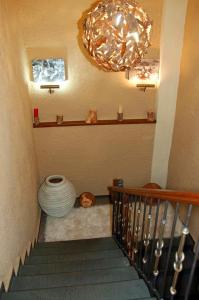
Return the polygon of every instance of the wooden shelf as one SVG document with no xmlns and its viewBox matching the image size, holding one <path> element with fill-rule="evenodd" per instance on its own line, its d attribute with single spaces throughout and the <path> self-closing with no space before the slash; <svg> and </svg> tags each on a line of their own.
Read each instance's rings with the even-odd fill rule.
<svg viewBox="0 0 199 300">
<path fill-rule="evenodd" d="M 123 121 L 113 120 L 98 120 L 97 123 L 93 124 L 87 124 L 84 120 L 82 121 L 65 121 L 60 125 L 59 125 L 55 122 L 40 122 L 38 126 L 37 127 L 34 123 L 33 126 L 35 128 L 39 128 L 52 127 L 56 127 L 75 126 L 89 126 L 108 125 L 117 125 L 136 124 L 152 124 L 156 123 L 156 119 L 155 121 L 150 121 L 146 119 L 124 119 Z"/>
</svg>

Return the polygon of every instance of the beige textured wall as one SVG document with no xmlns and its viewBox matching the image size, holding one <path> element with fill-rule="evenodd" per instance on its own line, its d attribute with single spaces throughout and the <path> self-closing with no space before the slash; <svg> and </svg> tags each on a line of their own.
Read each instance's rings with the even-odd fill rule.
<svg viewBox="0 0 199 300">
<path fill-rule="evenodd" d="M 181 73 L 178 96 L 175 126 L 174 134 L 169 166 L 168 184 L 168 188 L 188 190 L 199 192 L 199 117 L 198 119 L 199 111 L 199 80 L 198 71 L 199 51 L 198 47 L 199 43 L 199 37 L 198 33 L 199 21 L 198 17 L 199 7 L 199 0 L 189 0 L 185 32 L 184 45 L 181 67 Z M 199 224 L 198 220 L 199 214 L 199 208 L 195 209 L 194 210 L 191 221 L 191 229 L 194 236 L 196 239 L 198 236 L 198 232 Z"/>
<path fill-rule="evenodd" d="M 36 199 L 37 179 L 36 165 L 31 124 L 31 113 L 30 102 L 23 76 L 24 54 L 20 40 L 19 23 L 16 17 L 16 5 L 10 0 L 0 0 L 0 63 L 1 67 L 0 78 L 1 85 L 0 94 L 0 109 L 1 113 L 0 130 L 0 224 L 0 282 L 3 281 L 7 287 L 13 267 L 17 269 L 20 257 L 23 259 L 26 250 L 35 236 L 38 224 L 39 212 Z"/>
<path fill-rule="evenodd" d="M 158 104 L 157 111 L 157 124 L 155 134 L 153 155 L 151 181 L 157 183 L 165 189 L 167 182 L 169 158 L 171 149 L 175 117 L 180 71 L 181 60 L 184 37 L 184 32 L 188 0 L 164 0 L 161 35 L 160 50 L 161 48 L 160 57 L 160 85 L 157 94 L 157 100 Z M 177 39 L 179 43 L 175 43 Z"/>
<path fill-rule="evenodd" d="M 98 119 L 115 119 L 119 103 L 123 105 L 125 118 L 145 118 L 147 110 L 155 109 L 156 90 L 148 90 L 144 93 L 132 87 L 132 83 L 126 80 L 123 73 L 107 73 L 97 68 L 87 60 L 80 46 L 78 24 L 83 12 L 88 9 L 93 1 L 89 0 L 74 1 L 68 0 L 50 1 L 45 0 L 41 1 L 37 0 L 33 1 L 20 0 L 20 12 L 25 45 L 29 62 L 34 58 L 39 58 L 53 56 L 63 56 L 67 62 L 68 79 L 61 89 L 51 96 L 44 90 L 40 90 L 34 83 L 30 82 L 29 87 L 33 107 L 39 107 L 41 120 L 55 120 L 55 114 L 64 114 L 65 120 L 80 120 L 86 118 L 88 110 L 93 107 L 98 108 Z M 62 173 L 73 181 L 79 193 L 86 190 L 90 190 L 97 194 L 107 193 L 106 186 L 112 183 L 112 179 L 117 176 L 123 177 L 126 183 L 134 186 L 146 183 L 150 178 L 151 163 L 154 129 L 153 125 L 129 125 L 120 127 L 109 126 L 88 128 L 81 128 L 35 129 L 34 133 L 39 164 L 40 177 L 55 173 Z M 147 1 L 142 0 L 140 2 L 155 22 L 152 41 L 152 46 L 147 57 L 158 58 L 159 54 L 160 25 L 162 1 L 151 0 Z"/>
<path fill-rule="evenodd" d="M 108 194 L 107 185 L 112 185 L 112 179 L 116 177 L 124 178 L 126 186 L 140 186 L 149 181 L 154 129 L 154 125 L 140 125 L 128 126 L 121 126 L 104 126 L 82 127 L 67 127 L 58 129 L 54 128 L 38 129 L 35 138 L 37 146 L 38 161 L 40 168 L 41 174 L 59 173 L 64 174 L 75 184 L 78 194 L 84 191 L 90 191 L 98 195 Z M 44 142 L 44 133 L 46 137 Z"/>
</svg>

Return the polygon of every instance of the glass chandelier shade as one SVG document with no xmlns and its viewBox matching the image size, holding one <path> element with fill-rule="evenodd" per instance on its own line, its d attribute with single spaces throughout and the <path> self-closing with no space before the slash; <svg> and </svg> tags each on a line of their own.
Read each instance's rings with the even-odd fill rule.
<svg viewBox="0 0 199 300">
<path fill-rule="evenodd" d="M 107 71 L 122 71 L 133 68 L 143 58 L 146 53 L 147 49 L 150 45 L 150 35 L 152 27 L 152 22 L 148 16 L 136 1 L 132 0 L 104 0 L 99 2 L 88 12 L 86 17 L 84 20 L 83 44 L 97 64 Z"/>
</svg>

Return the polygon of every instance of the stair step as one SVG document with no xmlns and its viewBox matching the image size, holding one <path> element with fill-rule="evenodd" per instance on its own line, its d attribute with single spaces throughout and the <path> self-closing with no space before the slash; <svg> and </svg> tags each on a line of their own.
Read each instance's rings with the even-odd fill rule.
<svg viewBox="0 0 199 300">
<path fill-rule="evenodd" d="M 129 262 L 127 258 L 123 257 L 118 257 L 120 258 L 108 258 L 93 260 L 76 261 L 75 264 L 72 262 L 57 263 L 51 264 L 52 263 L 44 264 L 29 265 L 25 265 L 19 270 L 19 275 L 40 275 L 57 273 L 76 272 L 91 270 L 104 269 L 125 267 L 129 266 Z"/>
<path fill-rule="evenodd" d="M 137 273 L 133 267 L 127 267 L 123 268 L 119 268 L 102 270 L 89 271 L 69 273 L 54 274 L 48 275 L 32 276 L 14 277 L 11 287 L 11 291 L 26 290 L 38 289 L 60 287 L 75 286 L 88 285 L 100 283 L 117 282 L 131 280 L 139 279 Z"/>
<path fill-rule="evenodd" d="M 111 237 L 107 237 L 105 238 L 97 238 L 91 239 L 73 240 L 66 241 L 48 242 L 44 242 L 36 244 L 34 249 L 49 248 L 68 248 L 75 249 L 77 246 L 81 248 L 82 249 L 87 249 L 90 247 L 108 247 L 117 245 L 113 238 Z"/>
<path fill-rule="evenodd" d="M 33 249 L 32 248 L 31 255 L 43 255 L 62 254 L 78 253 L 89 252 L 111 250 L 119 249 L 118 245 L 116 244 L 114 240 L 110 239 L 111 240 L 107 240 L 107 242 L 103 241 L 104 242 L 97 241 L 93 243 L 88 242 L 87 244 L 80 242 L 74 244 L 73 242 L 72 244 L 68 243 L 64 244 L 60 243 L 55 246 L 41 247 L 37 247 Z"/>
<path fill-rule="evenodd" d="M 26 259 L 25 263 L 28 264 L 36 264 L 49 263 L 70 261 L 83 260 L 90 260 L 103 258 L 107 257 L 105 258 L 123 257 L 123 254 L 121 250 L 120 249 L 116 249 L 118 250 L 100 251 L 74 254 L 69 254 L 51 255 L 43 256 L 45 255 L 37 256 L 31 256 Z"/>
<path fill-rule="evenodd" d="M 101 284 L 89 285 L 74 287 L 70 287 L 47 289 L 39 289 L 26 291 L 10 292 L 3 294 L 2 300 L 48 300 L 85 300 L 120 300 L 150 298 L 149 292 L 143 280 L 133 280 L 129 281 L 120 282 L 112 283 L 105 283 Z"/>
</svg>

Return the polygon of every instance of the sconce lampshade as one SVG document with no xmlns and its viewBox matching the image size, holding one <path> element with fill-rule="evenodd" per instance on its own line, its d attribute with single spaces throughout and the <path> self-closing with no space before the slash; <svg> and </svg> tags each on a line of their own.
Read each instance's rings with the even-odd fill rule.
<svg viewBox="0 0 199 300">
<path fill-rule="evenodd" d="M 150 35 L 152 27 L 152 22 L 148 16 L 136 1 L 132 0 L 104 0 L 97 3 L 88 13 L 84 21 L 84 28 L 83 41 L 85 47 L 97 64 L 107 71 L 122 71 L 130 69 L 140 62 L 150 45 Z"/>
</svg>

